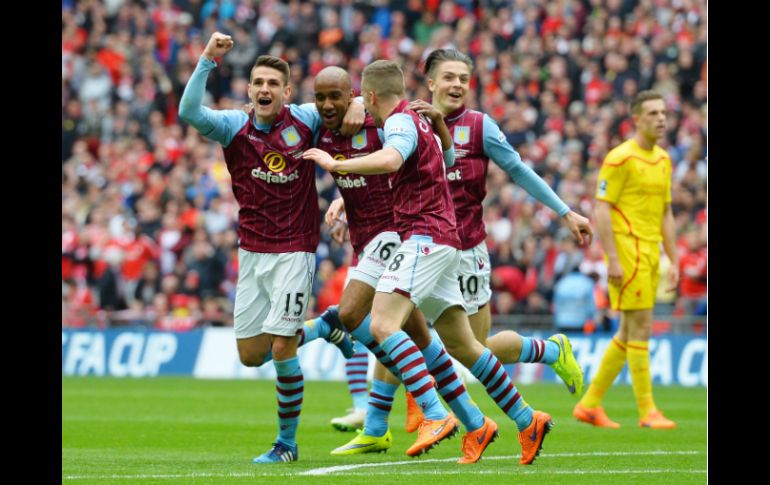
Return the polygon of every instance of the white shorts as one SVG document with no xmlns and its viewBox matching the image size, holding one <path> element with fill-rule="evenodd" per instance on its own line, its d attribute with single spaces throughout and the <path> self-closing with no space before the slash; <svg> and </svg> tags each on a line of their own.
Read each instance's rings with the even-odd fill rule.
<svg viewBox="0 0 770 485">
<path fill-rule="evenodd" d="M 428 321 L 435 322 L 447 308 L 457 305 L 466 308 L 457 280 L 457 271 L 460 259 L 460 251 L 449 246 L 434 243 L 430 237 L 414 235 L 408 240 L 403 242 L 380 279 L 376 291 L 390 293 L 396 292 L 409 298 L 423 313 Z"/>
<path fill-rule="evenodd" d="M 389 231 L 380 233 L 367 244 L 359 256 L 356 266 L 349 269 L 345 283 L 345 287 L 351 279 L 363 282 L 373 288 L 376 288 L 379 280 L 385 270 L 387 262 L 392 259 L 401 245 L 401 241 L 398 233 Z"/>
<path fill-rule="evenodd" d="M 491 288 L 490 284 L 491 268 L 489 256 L 486 243 L 483 241 L 476 246 L 467 250 L 461 251 L 461 258 L 459 268 L 459 274 L 458 278 L 460 289 L 463 295 L 468 314 L 472 315 L 478 312 L 480 308 L 489 302 L 491 298 Z"/>
<path fill-rule="evenodd" d="M 238 248 L 239 270 L 234 309 L 234 321 L 235 335 L 237 339 L 249 338 L 264 333 L 285 336 L 293 336 L 304 324 L 307 308 L 312 296 L 312 284 L 315 265 L 315 254 L 306 252 L 278 253 L 255 253 Z"/>
</svg>

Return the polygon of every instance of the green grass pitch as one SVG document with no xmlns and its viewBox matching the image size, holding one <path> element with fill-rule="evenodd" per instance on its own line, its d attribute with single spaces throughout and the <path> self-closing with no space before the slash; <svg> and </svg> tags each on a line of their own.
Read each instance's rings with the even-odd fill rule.
<svg viewBox="0 0 770 485">
<path fill-rule="evenodd" d="M 355 435 L 335 431 L 328 422 L 351 405 L 345 382 L 306 382 L 298 439 L 300 461 L 289 464 L 253 466 L 251 458 L 267 450 L 276 434 L 276 396 L 273 382 L 248 380 L 199 380 L 188 378 L 123 379 L 62 377 L 62 482 L 69 484 L 248 484 L 259 483 L 366 484 L 483 484 L 514 483 L 522 485 L 618 483 L 669 484 L 706 483 L 706 392 L 705 388 L 655 387 L 656 404 L 679 425 L 676 430 L 640 430 L 631 386 L 617 385 L 609 390 L 604 404 L 609 416 L 621 424 L 621 430 L 596 429 L 575 420 L 570 413 L 575 401 L 559 384 L 519 385 L 519 389 L 533 407 L 551 413 L 555 424 L 538 459 L 530 466 L 518 465 L 520 449 L 514 424 L 499 410 L 478 383 L 468 388 L 483 411 L 500 425 L 500 438 L 490 445 L 481 461 L 473 466 L 455 464 L 460 455 L 461 433 L 416 460 L 405 456 L 405 451 L 415 438 L 404 431 L 404 391 L 397 394 L 390 422 L 395 444 L 387 453 L 335 458 L 328 453 Z"/>
</svg>

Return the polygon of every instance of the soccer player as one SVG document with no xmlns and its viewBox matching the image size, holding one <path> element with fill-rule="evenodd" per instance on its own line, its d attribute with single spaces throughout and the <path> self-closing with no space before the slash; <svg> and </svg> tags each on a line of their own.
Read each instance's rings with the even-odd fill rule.
<svg viewBox="0 0 770 485">
<path fill-rule="evenodd" d="M 348 201 L 349 209 L 346 215 L 349 226 L 351 244 L 354 250 L 354 261 L 348 272 L 348 279 L 338 308 L 328 310 L 337 312 L 337 319 L 350 328 L 355 328 L 369 313 L 376 284 L 389 259 L 402 242 L 397 234 L 393 213 L 393 200 L 387 175 L 367 175 L 333 172 L 332 175 L 344 200 Z M 353 94 L 350 77 L 346 71 L 338 67 L 331 66 L 319 71 L 314 82 L 316 107 L 323 121 L 323 127 L 315 145 L 339 158 L 359 157 L 379 150 L 382 146 L 379 133 L 370 115 L 366 116 L 363 128 L 351 137 L 342 135 L 339 130 L 345 113 L 353 99 Z M 356 341 L 353 356 L 346 362 L 346 375 L 354 406 L 347 415 L 331 419 L 331 425 L 340 430 L 350 431 L 362 428 L 364 424 L 369 394 L 366 383 L 368 364 L 368 349 L 361 341 Z M 385 384 L 397 387 L 400 381 L 380 364 L 375 372 L 374 389 L 381 396 L 387 394 L 380 389 Z M 390 447 L 390 437 L 384 435 L 364 449 L 371 450 Z"/>
<path fill-rule="evenodd" d="M 432 105 L 422 101 L 413 101 L 409 107 L 428 116 L 443 116 L 455 142 L 456 162 L 447 175 L 454 204 L 461 251 L 459 283 L 465 301 L 471 327 L 478 341 L 489 348 L 502 363 L 541 362 L 550 365 L 565 383 L 570 393 L 577 396 L 582 395 L 583 379 L 582 372 L 573 355 L 569 341 L 563 333 L 554 335 L 545 340 L 524 337 L 513 331 L 502 331 L 488 339 L 491 323 L 489 304 L 491 296 L 490 278 L 491 266 L 485 241 L 486 232 L 483 220 L 483 200 L 486 194 L 486 178 L 489 160 L 493 161 L 506 171 L 513 180 L 539 201 L 559 214 L 576 239 L 582 244 L 590 245 L 593 235 L 588 219 L 572 211 L 535 172 L 522 162 L 520 156 L 507 141 L 496 123 L 487 115 L 464 107 L 473 67 L 472 61 L 468 56 L 453 49 L 436 49 L 427 57 L 425 65 L 428 87 L 432 94 Z"/>
<path fill-rule="evenodd" d="M 433 324 L 450 354 L 471 370 L 498 405 L 517 424 L 522 451 L 520 463 L 531 464 L 541 449 L 544 436 L 554 424 L 547 413 L 535 411 L 525 402 L 496 357 L 473 337 L 464 308 L 464 300 L 457 284 L 457 267 L 460 257 L 454 210 L 446 179 L 442 149 L 428 123 L 414 111 L 407 109 L 403 73 L 396 63 L 391 61 L 376 61 L 364 68 L 362 84 L 363 103 L 378 125 L 384 127 L 383 149 L 363 157 L 346 160 L 336 160 L 323 150 L 311 149 L 303 154 L 328 170 L 368 174 L 393 173 L 392 179 L 397 225 L 402 244 L 378 282 L 371 313 L 370 334 L 401 372 L 403 381 L 424 412 L 425 418 L 418 431 L 418 438 L 406 454 L 417 455 L 456 432 L 457 420 L 442 407 L 429 379 L 425 361 L 412 340 L 401 328 L 414 307 L 418 307 Z M 358 340 L 360 331 L 352 333 Z"/>
<path fill-rule="evenodd" d="M 565 383 L 570 393 L 576 396 L 582 395 L 583 379 L 582 371 L 574 358 L 568 338 L 562 334 L 556 334 L 546 340 L 524 337 L 513 331 L 502 331 L 488 339 L 491 317 L 488 303 L 491 297 L 490 279 L 491 267 L 485 241 L 486 234 L 483 218 L 483 200 L 486 194 L 486 176 L 489 159 L 495 161 L 521 186 L 537 199 L 561 215 L 567 226 L 579 241 L 591 244 L 592 232 L 588 219 L 570 210 L 541 178 L 522 162 L 518 153 L 508 144 L 498 126 L 485 114 L 464 108 L 464 100 L 468 91 L 473 65 L 469 56 L 452 49 L 433 50 L 426 60 L 425 69 L 429 89 L 433 93 L 432 104 L 421 101 L 412 101 L 409 107 L 433 120 L 443 118 L 452 136 L 456 152 L 455 163 L 447 175 L 454 204 L 461 252 L 459 283 L 465 302 L 471 327 L 477 340 L 489 348 L 502 363 L 532 362 L 549 364 Z M 418 406 L 408 405 L 409 414 L 408 422 L 419 423 L 423 416 Z M 407 404 L 413 403 L 413 398 L 407 393 Z"/>
<path fill-rule="evenodd" d="M 392 435 L 387 425 L 387 419 L 401 374 L 393 362 L 387 359 L 369 332 L 368 319 L 379 278 L 401 244 L 394 213 L 394 200 L 387 174 L 366 175 L 348 171 L 332 173 L 342 195 L 342 201 L 334 205 L 346 205 L 351 240 L 356 256 L 355 266 L 349 270 L 349 279 L 340 302 L 338 317 L 378 358 L 372 390 L 362 432 L 347 444 L 332 451 L 332 454 L 345 455 L 386 450 L 392 446 Z M 497 435 L 497 426 L 490 418 L 485 418 L 471 400 L 439 340 L 431 336 L 420 310 L 414 309 L 408 317 L 404 328 L 414 340 L 425 360 L 425 364 L 438 383 L 439 391 L 469 431 L 464 442 L 473 443 L 463 447 L 462 463 L 475 463 Z M 371 116 L 367 116 L 363 129 L 352 137 L 346 137 L 339 133 L 341 120 L 352 98 L 351 82 L 348 73 L 337 67 L 326 67 L 315 78 L 315 94 L 316 106 L 323 119 L 324 127 L 319 136 L 317 147 L 338 160 L 358 158 L 382 149 L 379 131 Z M 450 135 L 443 121 L 439 120 L 437 130 L 441 135 L 441 143 L 450 150 L 445 155 L 450 161 L 454 159 Z M 331 207 L 327 214 L 327 222 L 334 222 L 336 211 Z M 419 454 L 428 448 L 417 447 L 412 450 L 412 454 Z M 361 366 L 360 375 L 365 375 L 365 367 Z M 392 368 L 390 373 L 384 365 Z"/>
<path fill-rule="evenodd" d="M 239 271 L 234 312 L 234 326 L 240 360 L 245 366 L 259 366 L 273 357 L 277 376 L 279 432 L 272 449 L 254 459 L 254 463 L 278 463 L 298 460 L 296 433 L 303 397 L 303 378 L 297 357 L 298 333 L 302 326 L 311 292 L 316 247 L 319 241 L 319 218 L 314 166 L 300 156 L 310 145 L 322 121 L 313 104 L 284 106 L 284 101 L 291 93 L 288 63 L 274 56 L 259 56 L 250 74 L 248 94 L 254 105 L 253 111 L 248 115 L 241 110 L 212 110 L 201 105 L 208 73 L 216 66 L 215 57 L 224 56 L 233 46 L 232 38 L 216 31 L 209 40 L 180 101 L 179 116 L 206 137 L 223 145 L 226 163 L 232 178 L 233 191 L 239 204 Z"/>
<path fill-rule="evenodd" d="M 619 424 L 608 418 L 600 403 L 627 360 L 642 427 L 661 429 L 675 428 L 677 423 L 665 417 L 657 408 L 653 399 L 648 349 L 657 284 L 661 240 L 671 263 L 668 291 L 675 291 L 678 281 L 679 267 L 675 241 L 675 225 L 671 207 L 671 185 L 672 169 L 669 154 L 656 143 L 666 133 L 666 107 L 661 95 L 653 91 L 642 91 L 631 102 L 631 111 L 636 130 L 634 136 L 609 152 L 603 162 L 598 179 L 595 213 L 599 237 L 603 246 L 608 267 L 609 296 L 612 307 L 621 311 L 620 327 L 606 350 L 597 373 L 586 393 L 573 410 L 574 416 L 581 421 L 600 427 L 619 428 Z"/>
</svg>

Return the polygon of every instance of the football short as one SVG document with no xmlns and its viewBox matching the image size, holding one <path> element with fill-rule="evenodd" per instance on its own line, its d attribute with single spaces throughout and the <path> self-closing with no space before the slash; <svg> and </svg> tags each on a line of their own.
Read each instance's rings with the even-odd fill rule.
<svg viewBox="0 0 770 485">
<path fill-rule="evenodd" d="M 293 336 L 303 325 L 312 294 L 312 285 L 315 266 L 315 254 L 306 252 L 278 253 L 257 253 L 238 249 L 239 269 L 234 308 L 234 322 L 236 339 L 248 338 L 264 333 L 285 336 Z"/>
<path fill-rule="evenodd" d="M 391 293 L 395 292 L 407 297 L 421 310 L 428 322 L 435 322 L 447 308 L 457 305 L 465 309 L 465 303 L 457 279 L 460 260 L 460 251 L 449 246 L 435 243 L 427 236 L 413 235 L 410 239 L 404 241 L 389 263 L 376 288 L 378 292 Z"/>
<path fill-rule="evenodd" d="M 608 285 L 610 301 L 612 308 L 618 310 L 635 310 L 650 309 L 654 307 L 656 290 L 658 283 L 659 275 L 660 243 L 642 240 L 635 236 L 615 233 L 614 237 L 616 249 L 623 272 L 623 281 L 622 286 Z M 605 254 L 605 263 L 607 259 Z"/>
<path fill-rule="evenodd" d="M 401 241 L 399 235 L 395 232 L 384 232 L 379 234 L 369 242 L 358 256 L 358 261 L 355 267 L 349 269 L 345 285 L 352 279 L 363 282 L 373 288 L 376 288 L 379 280 L 386 268 L 387 264 L 394 256 L 401 245 Z"/>
<path fill-rule="evenodd" d="M 489 256 L 486 243 L 483 241 L 473 248 L 461 251 L 461 255 L 458 278 L 459 286 L 463 296 L 468 315 L 472 315 L 478 312 L 480 307 L 482 307 L 490 301 L 491 297 L 491 288 L 490 284 L 491 268 Z"/>
</svg>

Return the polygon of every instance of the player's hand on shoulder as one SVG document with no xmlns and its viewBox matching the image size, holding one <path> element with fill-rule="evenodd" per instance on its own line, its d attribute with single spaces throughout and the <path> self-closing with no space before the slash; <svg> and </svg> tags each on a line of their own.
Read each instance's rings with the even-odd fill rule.
<svg viewBox="0 0 770 485">
<path fill-rule="evenodd" d="M 407 105 L 407 109 L 412 110 L 430 119 L 434 123 L 442 119 L 443 119 L 443 113 L 431 104 L 423 100 L 414 100 Z"/>
<path fill-rule="evenodd" d="M 340 133 L 344 136 L 351 136 L 357 133 L 363 126 L 365 119 L 365 109 L 362 103 L 353 100 L 350 104 L 342 121 L 342 124 L 340 128 Z"/>
</svg>

